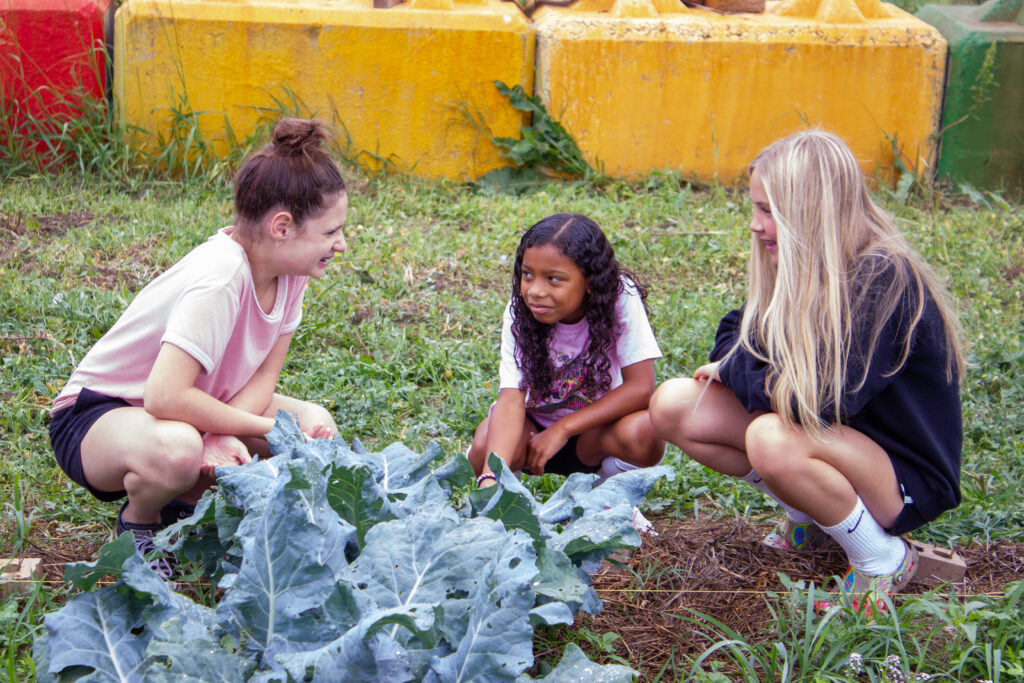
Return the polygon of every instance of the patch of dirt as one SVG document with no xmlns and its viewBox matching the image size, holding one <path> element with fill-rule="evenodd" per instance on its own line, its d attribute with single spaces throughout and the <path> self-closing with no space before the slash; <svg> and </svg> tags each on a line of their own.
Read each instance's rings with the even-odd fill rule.
<svg viewBox="0 0 1024 683">
<path fill-rule="evenodd" d="M 161 273 L 161 267 L 156 264 L 151 256 L 154 244 L 161 238 L 154 237 L 144 242 L 128 245 L 117 254 L 107 254 L 91 268 L 91 272 L 83 273 L 82 280 L 89 285 L 108 290 L 118 288 L 123 284 L 132 292 L 138 291 Z"/>
<path fill-rule="evenodd" d="M 44 522 L 33 522 L 28 541 L 18 554 L 18 558 L 40 558 L 45 581 L 57 585 L 63 583 L 65 565 L 71 562 L 95 560 L 100 547 L 112 539 L 109 528 L 100 522 L 84 526 L 52 521 Z"/>
<path fill-rule="evenodd" d="M 78 211 L 60 215 L 27 218 L 19 212 L 12 214 L 0 214 L 0 265 L 4 265 L 26 250 L 26 240 L 30 243 L 40 238 L 51 239 L 61 237 L 70 230 L 83 226 L 94 220 L 95 216 L 90 211 Z"/>
<path fill-rule="evenodd" d="M 668 662 L 703 652 L 712 643 L 701 632 L 714 633 L 706 622 L 688 622 L 677 617 L 693 616 L 689 610 L 699 611 L 733 629 L 750 642 L 766 630 L 772 618 L 766 602 L 765 591 L 783 591 L 778 575 L 780 571 L 794 580 L 814 581 L 819 585 L 846 569 L 846 559 L 839 549 L 796 553 L 774 550 L 759 543 L 772 527 L 734 519 L 700 520 L 651 517 L 657 536 L 646 536 L 627 562 L 631 572 L 606 562 L 593 577 L 593 585 L 605 607 L 597 617 L 582 616 L 576 623 L 595 633 L 616 633 L 615 652 L 648 677 L 654 677 Z M 73 528 L 60 522 L 34 523 L 31 540 L 18 557 L 41 557 L 46 581 L 62 583 L 65 563 L 94 560 L 100 546 L 111 539 L 108 526 L 101 523 Z M 999 542 L 988 544 L 975 543 L 958 551 L 968 565 L 965 586 L 959 593 L 964 596 L 1001 592 L 1007 584 L 1018 579 L 1024 571 L 1024 543 Z M 930 587 L 913 581 L 903 593 L 924 593 Z M 607 654 L 583 644 L 594 661 L 607 661 Z M 557 645 L 558 652 L 535 651 L 537 657 L 558 658 L 562 645 Z M 180 592 L 194 597 L 195 587 L 180 583 Z"/>
<path fill-rule="evenodd" d="M 840 549 L 803 552 L 785 552 L 768 548 L 759 541 L 772 530 L 770 525 L 755 525 L 739 519 L 706 520 L 651 518 L 658 536 L 646 536 L 627 562 L 630 569 L 642 578 L 642 584 L 633 574 L 606 562 L 593 577 L 593 586 L 604 603 L 604 611 L 596 617 L 584 617 L 582 624 L 596 633 L 613 632 L 622 637 L 616 641 L 617 654 L 645 672 L 656 674 L 670 660 L 703 652 L 711 643 L 700 632 L 712 630 L 705 623 L 699 626 L 676 617 L 692 616 L 692 609 L 716 619 L 749 639 L 765 630 L 772 618 L 765 599 L 765 591 L 784 591 L 777 573 L 784 573 L 791 579 L 828 585 L 830 577 L 844 573 L 848 563 Z M 958 550 L 968 566 L 962 596 L 998 592 L 1024 572 L 1024 543 L 976 544 Z M 931 587 L 913 581 L 903 593 L 924 593 Z M 601 652 L 590 652 L 591 657 L 600 658 Z"/>
</svg>

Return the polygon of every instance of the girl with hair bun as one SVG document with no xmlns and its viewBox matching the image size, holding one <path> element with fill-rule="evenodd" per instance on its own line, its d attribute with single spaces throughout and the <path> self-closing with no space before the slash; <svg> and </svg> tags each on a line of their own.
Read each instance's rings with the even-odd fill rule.
<svg viewBox="0 0 1024 683">
<path fill-rule="evenodd" d="M 915 575 L 918 559 L 914 548 L 900 537 L 958 505 L 962 436 L 959 382 L 964 367 L 959 324 L 944 287 L 927 263 L 911 248 L 890 217 L 872 201 L 854 155 L 839 137 L 813 129 L 784 138 L 762 151 L 750 165 L 750 198 L 753 205 L 746 305 L 727 314 L 720 323 L 709 361 L 688 378 L 672 379 L 658 388 L 650 403 L 651 418 L 659 434 L 705 466 L 746 481 L 777 500 L 789 516 L 765 541 L 784 551 L 802 551 L 831 538 L 843 548 L 851 564 L 839 589 L 861 608 L 879 607 Z"/>
<path fill-rule="evenodd" d="M 517 251 L 512 276 L 512 297 L 504 315 L 501 343 L 500 388 L 496 404 L 478 427 L 468 453 L 480 487 L 491 486 L 497 480 L 487 461 L 493 452 L 513 470 L 535 474 L 584 472 L 599 473 L 602 478 L 633 468 L 656 465 L 662 458 L 665 443 L 654 433 L 646 408 L 656 386 L 654 362 L 661 354 L 644 308 L 647 289 L 618 265 L 610 243 L 594 220 L 578 214 L 556 214 L 539 221 L 524 234 Z"/>
<path fill-rule="evenodd" d="M 338 431 L 330 414 L 320 406 L 274 393 L 293 334 L 301 319 L 303 297 L 309 278 L 322 278 L 332 257 L 346 248 L 343 230 L 347 209 L 347 192 L 339 169 L 324 149 L 328 133 L 319 121 L 284 118 L 275 126 L 272 143 L 246 159 L 234 178 L 234 220 L 141 290 L 114 325 L 86 354 L 56 399 L 51 414 L 50 437 L 59 466 L 74 481 L 104 502 L 128 497 L 117 515 L 116 533 L 131 532 L 141 554 L 153 550 L 153 534 L 188 513 L 202 492 L 215 483 L 215 467 L 250 462 L 250 449 L 262 450 L 278 409 L 296 414 L 307 437 L 332 438 Z M 150 564 L 165 579 L 174 571 L 167 557 L 159 557 Z"/>
</svg>

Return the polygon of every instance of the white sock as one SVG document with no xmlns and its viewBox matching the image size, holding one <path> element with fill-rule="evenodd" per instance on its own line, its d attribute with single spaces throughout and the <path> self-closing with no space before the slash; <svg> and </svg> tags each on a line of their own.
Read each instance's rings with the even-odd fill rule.
<svg viewBox="0 0 1024 683">
<path fill-rule="evenodd" d="M 609 456 L 602 459 L 595 486 L 600 485 L 610 477 L 623 472 L 633 470 L 639 467 L 612 456 Z"/>
<path fill-rule="evenodd" d="M 777 495 L 773 492 L 753 469 L 746 475 L 740 479 L 750 484 L 770 497 L 778 503 L 786 512 L 789 517 L 798 524 L 805 524 L 814 522 L 810 515 L 796 509 L 779 499 Z"/>
<path fill-rule="evenodd" d="M 897 569 L 904 558 L 906 550 L 900 537 L 888 534 L 873 517 L 858 496 L 854 509 L 845 520 L 832 527 L 818 525 L 844 548 L 852 566 L 869 574 L 876 575 L 891 573 Z"/>
</svg>

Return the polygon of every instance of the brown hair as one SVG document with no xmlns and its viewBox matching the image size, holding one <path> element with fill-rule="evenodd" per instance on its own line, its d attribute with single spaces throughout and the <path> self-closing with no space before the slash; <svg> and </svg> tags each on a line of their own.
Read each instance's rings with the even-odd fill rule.
<svg viewBox="0 0 1024 683">
<path fill-rule="evenodd" d="M 290 213 L 295 224 L 301 227 L 308 217 L 316 214 L 326 206 L 325 198 L 345 191 L 345 183 L 336 164 L 324 150 L 324 143 L 330 138 L 326 128 L 320 121 L 294 118 L 283 118 L 275 125 L 272 143 L 247 158 L 234 177 L 234 202 L 236 227 L 249 239 L 259 239 L 258 222 L 270 211 L 278 207 Z"/>
</svg>

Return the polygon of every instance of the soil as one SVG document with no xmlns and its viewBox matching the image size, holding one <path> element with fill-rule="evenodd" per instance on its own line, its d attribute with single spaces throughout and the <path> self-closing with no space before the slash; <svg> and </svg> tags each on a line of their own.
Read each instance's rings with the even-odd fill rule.
<svg viewBox="0 0 1024 683">
<path fill-rule="evenodd" d="M 846 569 L 845 555 L 838 549 L 784 553 L 759 542 L 772 528 L 739 519 L 696 520 L 651 516 L 656 535 L 644 535 L 642 545 L 617 564 L 606 561 L 593 577 L 593 585 L 605 607 L 597 617 L 581 615 L 573 628 L 581 626 L 596 634 L 615 633 L 615 654 L 646 675 L 641 678 L 653 678 L 667 663 L 701 653 L 711 644 L 701 632 L 711 630 L 681 619 L 699 612 L 723 623 L 751 641 L 769 629 L 771 592 L 784 592 L 779 572 L 792 579 L 823 584 Z M 95 559 L 98 548 L 110 538 L 102 524 L 70 530 L 49 523 L 33 525 L 32 538 L 20 556 L 41 558 L 46 581 L 62 583 L 65 562 Z M 975 543 L 957 550 L 968 567 L 964 584 L 956 590 L 961 597 L 998 593 L 1024 573 L 1024 543 L 995 542 L 987 544 Z M 539 648 L 534 655 L 558 660 L 560 649 L 558 629 L 554 629 L 551 653 Z M 592 659 L 607 662 L 611 653 L 582 645 Z M 932 587 L 913 581 L 902 593 L 923 593 Z M 179 587 L 185 595 L 192 592 L 184 585 Z"/>
<path fill-rule="evenodd" d="M 597 617 L 586 616 L 576 622 L 596 633 L 617 633 L 616 654 L 640 670 L 654 676 L 670 661 L 678 661 L 682 655 L 698 655 L 712 645 L 701 632 L 712 630 L 678 618 L 693 616 L 692 609 L 719 621 L 741 634 L 745 640 L 756 640 L 755 634 L 766 632 L 772 618 L 769 592 L 784 593 L 779 574 L 828 588 L 829 578 L 845 573 L 848 564 L 841 549 L 796 552 L 776 550 L 760 543 L 773 527 L 735 519 L 701 520 L 651 517 L 657 536 L 644 536 L 642 545 L 628 559 L 628 569 L 606 562 L 593 577 L 593 584 L 605 607 Z M 1001 594 L 1006 585 L 1019 579 L 1024 569 L 1024 543 L 996 542 L 987 544 L 975 543 L 956 550 L 966 563 L 965 584 L 956 587 L 957 595 L 964 597 L 986 594 Z M 903 589 L 902 594 L 924 593 L 935 587 L 916 580 Z M 590 651 L 590 656 L 599 661 L 599 652 Z"/>
</svg>

